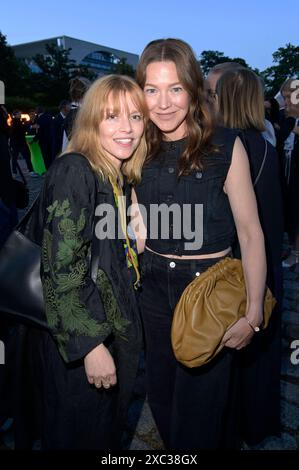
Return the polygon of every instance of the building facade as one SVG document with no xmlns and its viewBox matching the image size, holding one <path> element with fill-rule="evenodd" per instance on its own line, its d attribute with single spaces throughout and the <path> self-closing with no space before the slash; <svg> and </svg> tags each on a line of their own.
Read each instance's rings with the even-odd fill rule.
<svg viewBox="0 0 299 470">
<path fill-rule="evenodd" d="M 53 44 L 62 49 L 71 49 L 69 58 L 75 61 L 76 65 L 85 65 L 99 76 L 105 75 L 111 73 L 114 65 L 118 63 L 121 59 L 125 59 L 127 64 L 131 65 L 135 70 L 138 62 L 138 55 L 101 45 L 77 39 L 67 36 L 56 37 L 12 46 L 14 50 L 16 57 L 23 59 L 33 72 L 39 72 L 39 69 L 32 58 L 37 54 L 48 55 L 46 48 L 46 44 Z"/>
</svg>

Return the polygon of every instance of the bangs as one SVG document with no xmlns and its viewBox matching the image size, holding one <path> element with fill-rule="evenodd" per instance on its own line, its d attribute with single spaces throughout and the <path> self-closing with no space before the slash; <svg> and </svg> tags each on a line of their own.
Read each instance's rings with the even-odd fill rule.
<svg viewBox="0 0 299 470">
<path fill-rule="evenodd" d="M 125 105 L 125 111 L 128 116 L 130 113 L 128 102 L 128 97 L 130 98 L 137 112 L 141 113 L 143 117 L 147 117 L 147 108 L 145 104 L 142 91 L 137 91 L 136 87 L 131 89 L 114 89 L 107 91 L 104 97 L 102 111 L 101 120 L 109 117 L 109 115 L 114 114 L 118 115 L 122 111 Z"/>
</svg>

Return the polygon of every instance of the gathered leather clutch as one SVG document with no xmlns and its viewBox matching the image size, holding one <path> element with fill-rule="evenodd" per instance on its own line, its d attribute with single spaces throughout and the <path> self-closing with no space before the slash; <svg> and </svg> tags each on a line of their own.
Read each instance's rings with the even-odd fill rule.
<svg viewBox="0 0 299 470">
<path fill-rule="evenodd" d="M 227 329 L 239 320 L 246 313 L 247 297 L 244 277 L 241 260 L 233 259 L 228 257 L 218 262 L 193 280 L 184 290 L 175 309 L 172 326 L 171 335 L 172 346 L 176 359 L 186 366 L 191 368 L 200 366 L 210 361 L 223 347 L 221 341 Z M 266 328 L 276 301 L 268 287 L 265 292 L 264 307 L 264 320 L 261 328 Z"/>
</svg>

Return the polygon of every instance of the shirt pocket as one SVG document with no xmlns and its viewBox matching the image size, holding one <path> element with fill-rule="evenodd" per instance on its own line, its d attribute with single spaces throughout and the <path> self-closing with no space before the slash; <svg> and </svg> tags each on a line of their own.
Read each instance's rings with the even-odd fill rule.
<svg viewBox="0 0 299 470">
<path fill-rule="evenodd" d="M 191 232 L 201 230 L 203 237 L 203 245 L 209 244 L 219 238 L 223 229 L 223 220 L 227 211 L 227 206 L 228 202 L 227 197 L 223 190 L 226 172 L 222 165 L 211 165 L 203 171 L 198 170 L 193 172 L 189 175 L 181 177 L 181 196 L 184 204 L 189 204 L 191 207 Z M 201 217 L 200 221 L 194 217 Z"/>
<path fill-rule="evenodd" d="M 145 169 L 144 169 L 141 176 L 141 180 L 135 188 L 136 193 L 139 194 L 142 199 L 147 196 L 147 199 L 150 192 L 153 196 L 154 193 L 152 189 L 153 185 L 156 186 L 156 184 L 158 176 L 158 172 L 156 169 L 152 168 L 147 168 Z"/>
</svg>

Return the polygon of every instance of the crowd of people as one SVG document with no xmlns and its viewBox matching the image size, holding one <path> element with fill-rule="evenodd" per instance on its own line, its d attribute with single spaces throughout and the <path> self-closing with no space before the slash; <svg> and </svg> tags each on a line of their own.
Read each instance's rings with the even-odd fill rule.
<svg viewBox="0 0 299 470">
<path fill-rule="evenodd" d="M 39 106 L 34 121 L 28 124 L 39 144 L 47 171 L 32 221 L 28 223 L 26 235 L 41 247 L 41 276 L 48 330 L 9 324 L 7 330 L 14 353 L 11 366 L 18 362 L 17 377 L 21 385 L 25 363 L 27 378 L 27 394 L 35 398 L 12 410 L 21 447 L 31 447 L 33 438 L 40 437 L 43 449 L 120 449 L 141 352 L 145 352 L 146 394 L 156 424 L 166 450 L 240 449 L 243 442 L 253 445 L 272 435 L 280 434 L 280 349 L 282 293 L 282 268 L 289 268 L 299 263 L 299 105 L 294 98 L 293 78 L 288 78 L 279 91 L 279 97 L 265 97 L 262 80 L 252 71 L 236 63 L 216 64 L 205 78 L 191 47 L 180 39 L 159 39 L 149 43 L 141 55 L 136 72 L 136 80 L 120 75 L 108 75 L 90 83 L 80 76 L 71 81 L 70 101 L 64 99 L 54 120 Z M 174 310 L 185 288 L 196 278 L 227 257 L 241 258 L 245 278 L 247 301 L 245 315 L 227 329 L 222 339 L 223 349 L 207 364 L 190 369 L 176 359 L 171 345 L 171 329 Z M 11 129 L 7 127 L 4 107 L 1 116 L 1 175 L 5 181 L 0 197 L 2 245 L 16 222 L 16 209 L 9 182 L 20 154 L 24 157 L 30 176 L 34 174 L 19 110 L 15 112 Z M 262 331 L 264 297 L 267 284 L 277 300 L 268 329 Z M 152 207 L 167 207 L 168 221 L 152 216 Z M 283 254 L 283 232 L 288 233 L 289 247 Z M 102 220 L 104 213 L 108 206 L 112 211 L 109 218 Z M 0 421 L 7 413 L 0 409 Z M 20 430 L 26 429 L 26 439 Z"/>
</svg>

